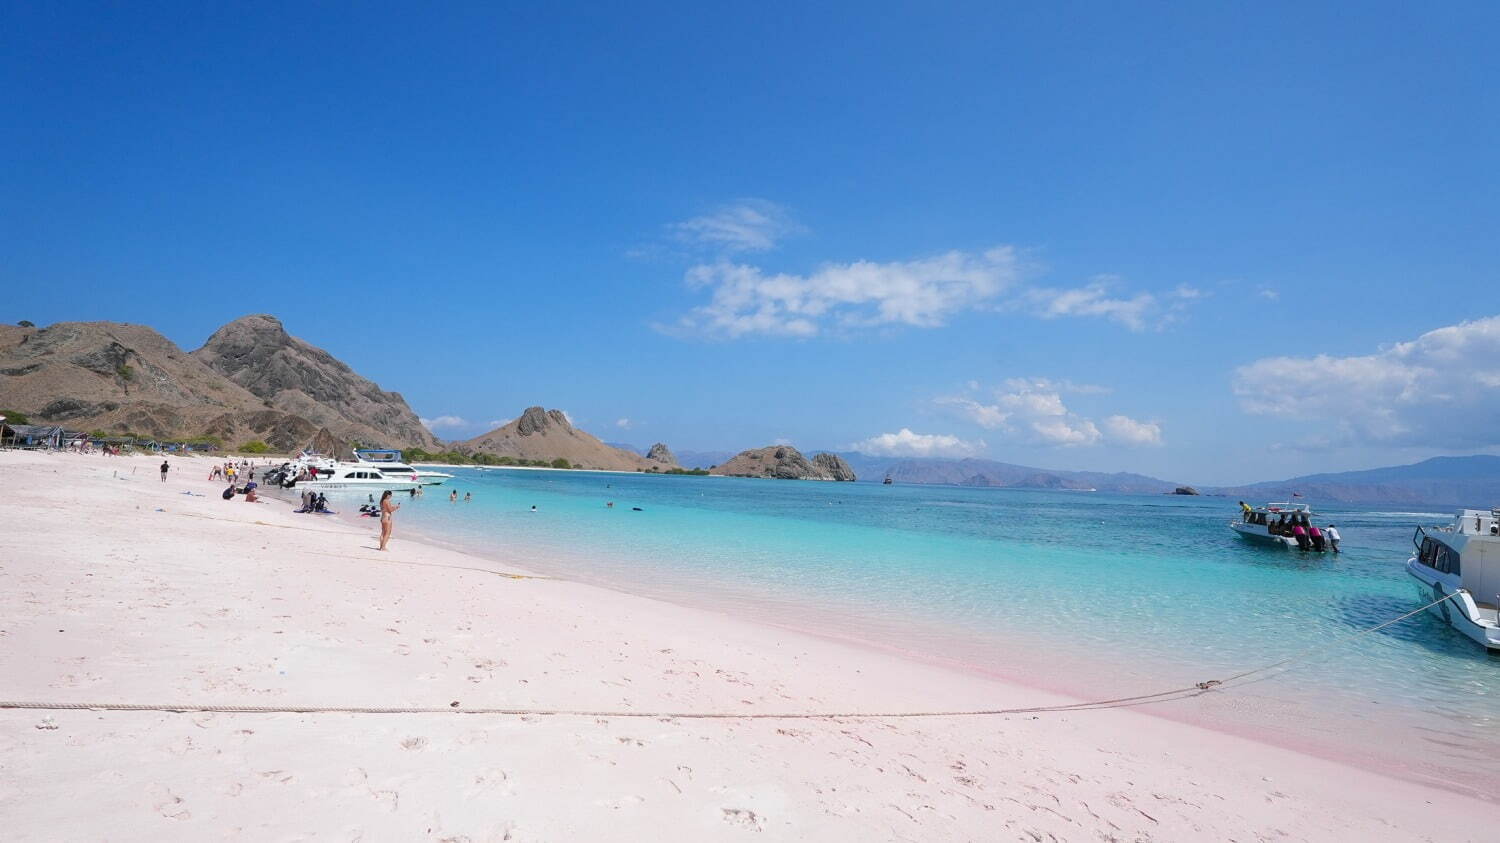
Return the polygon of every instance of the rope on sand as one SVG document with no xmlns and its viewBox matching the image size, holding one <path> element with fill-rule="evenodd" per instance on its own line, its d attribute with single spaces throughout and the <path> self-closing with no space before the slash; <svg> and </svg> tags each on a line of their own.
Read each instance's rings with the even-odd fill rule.
<svg viewBox="0 0 1500 843">
<path fill-rule="evenodd" d="M 445 707 L 298 706 L 276 705 L 109 703 L 57 703 L 26 701 L 0 701 L 0 709 L 53 710 L 144 711 L 175 713 L 315 714 L 320 713 L 365 714 L 471 714 L 480 715 L 673 719 L 694 720 L 811 720 L 943 718 L 1071 712 L 1126 707 L 1185 699 L 1238 686 L 1250 677 L 1303 660 L 1310 652 L 1383 629 L 1455 597 L 1455 592 L 1386 622 L 1339 637 L 1324 645 L 1278 661 L 1220 679 L 1212 679 L 1179 688 L 1148 694 L 1058 705 L 991 709 L 922 711 L 916 712 L 696 712 L 529 708 L 464 708 L 456 701 Z"/>
</svg>

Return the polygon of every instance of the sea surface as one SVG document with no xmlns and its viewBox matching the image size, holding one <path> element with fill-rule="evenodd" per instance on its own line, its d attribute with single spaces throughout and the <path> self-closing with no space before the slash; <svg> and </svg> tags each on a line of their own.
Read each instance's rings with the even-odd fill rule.
<svg viewBox="0 0 1500 843">
<path fill-rule="evenodd" d="M 1450 514 L 1439 510 L 1314 505 L 1319 524 L 1336 523 L 1343 536 L 1343 554 L 1307 554 L 1249 544 L 1229 530 L 1237 502 L 1217 497 L 1133 496 L 1096 493 L 459 468 L 454 479 L 416 499 L 400 495 L 399 529 L 523 563 L 534 570 L 874 645 L 1088 700 L 1166 690 L 1294 657 L 1298 661 L 1258 682 L 1141 710 L 1494 798 L 1500 791 L 1500 659 L 1425 613 L 1371 634 L 1355 634 L 1423 605 L 1403 568 L 1415 525 L 1446 523 Z M 474 495 L 469 503 L 448 501 L 448 491 Z"/>
</svg>

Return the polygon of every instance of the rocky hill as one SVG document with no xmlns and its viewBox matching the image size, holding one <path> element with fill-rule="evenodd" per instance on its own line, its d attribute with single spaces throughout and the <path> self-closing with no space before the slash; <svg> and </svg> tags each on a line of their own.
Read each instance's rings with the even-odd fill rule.
<svg viewBox="0 0 1500 843">
<path fill-rule="evenodd" d="M 461 450 L 524 459 L 549 461 L 560 458 L 589 469 L 635 471 L 662 470 L 668 466 L 634 452 L 609 445 L 588 433 L 574 427 L 563 412 L 535 406 L 527 409 L 516 419 L 501 427 L 458 444 Z"/>
<path fill-rule="evenodd" d="M 436 449 L 441 443 L 426 429 L 399 393 L 385 391 L 327 352 L 287 333 L 280 320 L 268 315 L 251 315 L 235 320 L 216 331 L 203 347 L 191 353 L 192 357 L 264 401 L 267 407 L 304 418 L 342 438 L 387 447 L 419 447 Z"/>
<path fill-rule="evenodd" d="M 814 455 L 812 462 L 814 467 L 828 474 L 833 480 L 851 482 L 857 479 L 854 471 L 848 463 L 836 454 L 828 452 L 821 452 Z"/>
<path fill-rule="evenodd" d="M 746 450 L 710 470 L 711 474 L 728 476 L 784 479 L 855 480 L 854 473 L 844 461 L 835 455 L 823 453 L 817 454 L 811 462 L 791 445 L 773 445 L 762 448 Z"/>
<path fill-rule="evenodd" d="M 664 469 L 676 468 L 680 467 L 678 460 L 665 443 L 657 442 L 651 446 L 646 455 L 647 460 L 660 463 Z"/>
<path fill-rule="evenodd" d="M 281 325 L 268 317 L 246 317 L 215 334 L 245 337 L 244 323 L 251 322 L 268 345 L 295 350 L 311 363 L 298 367 L 286 361 L 286 356 L 244 347 L 243 355 L 267 366 L 273 373 L 293 370 L 321 387 L 313 392 L 298 390 L 303 398 L 265 389 L 267 377 L 242 377 L 243 384 L 219 369 L 238 371 L 227 360 L 222 346 L 187 353 L 150 327 L 112 322 L 63 322 L 45 328 L 0 326 L 0 405 L 23 412 L 34 422 L 168 439 L 214 436 L 229 446 L 257 438 L 280 450 L 294 450 L 322 433 L 324 440 L 346 443 L 352 440 L 401 446 L 436 443 L 397 394 L 383 392 L 332 357 L 279 331 L 283 339 L 263 331 L 267 319 L 279 330 Z M 368 402 L 352 401 L 349 407 L 338 405 L 341 394 L 377 392 Z M 386 404 L 383 414 L 371 404 Z"/>
</svg>

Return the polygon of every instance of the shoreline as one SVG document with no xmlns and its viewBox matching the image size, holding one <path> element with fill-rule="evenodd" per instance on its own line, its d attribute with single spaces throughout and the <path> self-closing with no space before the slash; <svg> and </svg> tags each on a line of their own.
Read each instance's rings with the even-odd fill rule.
<svg viewBox="0 0 1500 843">
<path fill-rule="evenodd" d="M 1081 713 L 893 721 L 862 717 L 797 721 L 618 721 L 609 718 L 278 715 L 0 711 L 0 807 L 20 839 L 93 836 L 126 826 L 135 839 L 242 828 L 255 836 L 334 833 L 389 809 L 381 833 L 495 835 L 504 828 L 519 839 L 663 837 L 667 839 L 729 838 L 752 828 L 782 839 L 993 838 L 999 831 L 1154 838 L 1265 835 L 1470 838 L 1494 804 L 1125 708 Z M 947 710 L 1070 701 L 1066 698 L 792 630 L 576 581 L 496 578 L 492 559 L 405 537 L 399 520 L 390 560 L 373 551 L 364 525 L 292 515 L 285 503 L 224 502 L 189 467 L 165 485 L 156 480 L 154 459 L 0 452 L 0 470 L 7 478 L 0 560 L 0 698 L 67 701 L 403 704 L 719 712 Z M 287 812 L 315 792 L 323 796 L 314 811 Z M 95 805 L 88 817 L 69 810 L 72 804 Z M 111 472 L 134 468 L 126 487 Z"/>
<path fill-rule="evenodd" d="M 746 623 L 763 626 L 985 681 L 994 681 L 1039 697 L 1062 698 L 1078 702 L 1113 696 L 1134 696 L 1216 677 L 1210 674 L 1127 683 L 1082 689 L 1077 685 L 1048 679 L 1045 660 L 1015 659 L 999 667 L 985 660 L 985 648 L 977 646 L 944 654 L 916 645 L 911 637 L 883 640 L 869 624 L 870 615 L 846 606 L 832 614 L 838 621 L 814 621 L 807 609 L 772 605 L 745 606 L 723 592 L 710 596 L 682 586 L 641 587 L 598 575 L 578 575 L 583 561 L 553 559 L 527 569 L 622 594 L 692 610 L 716 613 Z M 1291 729 L 1282 725 L 1281 717 L 1300 718 L 1304 703 L 1258 694 L 1252 685 L 1218 694 L 1180 700 L 1172 704 L 1145 704 L 1134 709 L 1137 714 L 1349 767 L 1425 787 L 1430 787 L 1500 805 L 1500 793 L 1491 790 L 1494 772 L 1481 772 L 1470 779 L 1454 777 L 1463 772 L 1457 765 L 1402 759 L 1401 753 L 1362 751 L 1344 742 L 1322 738 L 1320 728 Z M 419 527 L 407 531 L 423 542 L 511 567 L 522 567 L 513 548 L 504 552 L 476 543 L 429 534 Z M 1101 664 L 1070 664 L 1070 672 L 1087 674 Z M 529 547 L 520 552 L 527 556 L 547 555 Z M 1223 675 L 1238 672 L 1238 667 L 1224 669 Z M 934 624 L 926 630 L 933 633 L 942 628 Z M 1159 663 L 1156 667 L 1170 669 L 1175 665 Z M 829 616 L 827 608 L 818 610 L 821 616 Z M 1272 681 L 1296 681 L 1275 677 Z"/>
</svg>

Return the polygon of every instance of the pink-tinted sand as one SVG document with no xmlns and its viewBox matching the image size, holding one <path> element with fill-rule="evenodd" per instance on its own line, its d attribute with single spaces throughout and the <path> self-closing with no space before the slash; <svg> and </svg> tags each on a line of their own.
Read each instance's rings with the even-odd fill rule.
<svg viewBox="0 0 1500 843">
<path fill-rule="evenodd" d="M 837 839 L 1484 839 L 1500 816 L 1496 804 L 1126 708 L 1058 714 L 912 719 L 850 717 L 795 720 L 464 714 L 269 714 L 0 710 L 0 813 L 8 840 L 268 839 Z M 375 552 L 370 526 L 291 514 L 286 504 L 220 501 L 204 460 L 176 460 L 171 482 L 158 482 L 154 460 L 0 452 L 0 699 L 54 702 L 444 707 L 743 713 L 943 710 L 1062 703 L 1069 698 L 835 640 L 576 582 L 499 576 L 497 562 L 398 536 L 389 554 Z"/>
</svg>

